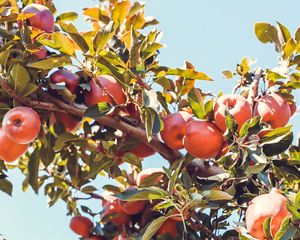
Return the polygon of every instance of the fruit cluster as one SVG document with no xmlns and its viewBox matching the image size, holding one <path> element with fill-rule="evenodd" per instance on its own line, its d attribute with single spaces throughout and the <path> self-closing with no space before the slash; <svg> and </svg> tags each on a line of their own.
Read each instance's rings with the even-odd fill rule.
<svg viewBox="0 0 300 240">
<path fill-rule="evenodd" d="M 112 224 L 118 228 L 118 235 L 112 239 L 126 239 L 126 232 L 123 232 L 123 226 L 129 226 L 132 224 L 136 225 L 143 221 L 143 212 L 146 208 L 149 211 L 153 211 L 153 205 L 149 201 L 143 200 L 136 200 L 126 201 L 116 197 L 114 192 L 110 191 L 104 191 L 101 196 L 103 197 L 102 204 L 103 210 L 101 216 L 101 222 L 105 224 Z M 134 191 L 146 185 L 151 181 L 151 185 L 159 185 L 163 179 L 164 173 L 162 169 L 150 168 L 151 169 L 146 169 L 137 174 L 133 186 L 123 189 L 124 192 Z M 93 224 L 88 218 L 81 216 L 74 216 L 71 220 L 70 227 L 75 233 L 83 237 L 90 239 L 94 237 L 97 239 L 102 239 L 101 236 L 95 236 L 93 233 Z M 156 234 L 158 236 L 167 234 L 175 238 L 178 237 L 177 226 L 176 228 L 177 223 L 182 221 L 181 217 L 174 216 L 169 218 L 161 225 Z M 134 219 L 140 219 L 135 224 Z"/>
<path fill-rule="evenodd" d="M 194 157 L 202 159 L 209 159 L 226 154 L 226 147 L 228 149 L 228 144 L 224 139 L 223 134 L 227 131 L 226 122 L 226 114 L 228 113 L 233 116 L 238 126 L 238 130 L 240 130 L 244 123 L 255 116 L 260 116 L 262 122 L 269 124 L 273 129 L 285 126 L 294 112 L 294 103 L 290 104 L 281 96 L 275 93 L 263 95 L 255 104 L 253 112 L 248 101 L 243 96 L 235 94 L 224 95 L 218 98 L 215 104 L 213 112 L 213 121 L 205 120 L 193 119 L 191 114 L 184 111 L 182 111 L 169 115 L 164 118 L 164 128 L 161 133 L 162 140 L 172 149 L 177 150 L 184 148 Z"/>
</svg>

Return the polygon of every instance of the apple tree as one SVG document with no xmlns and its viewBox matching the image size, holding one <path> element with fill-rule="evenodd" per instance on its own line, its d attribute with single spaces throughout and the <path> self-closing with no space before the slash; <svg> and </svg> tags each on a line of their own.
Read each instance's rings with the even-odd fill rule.
<svg viewBox="0 0 300 240">
<path fill-rule="evenodd" d="M 184 68 L 173 68 L 161 65 L 158 60 L 159 50 L 164 46 L 159 42 L 161 34 L 154 26 L 159 22 L 154 18 L 145 16 L 143 3 L 127 0 L 100 0 L 98 6 L 84 9 L 80 12 L 68 12 L 58 15 L 52 0 L 0 0 L 0 119 L 0 190 L 11 195 L 13 187 L 8 176 L 10 169 L 17 168 L 24 174 L 23 191 L 32 188 L 36 193 L 43 192 L 48 198 L 48 205 L 53 206 L 58 200 L 66 203 L 66 213 L 72 217 L 69 227 L 83 239 L 95 240 L 116 239 L 216 239 L 277 239 L 300 239 L 300 138 L 294 135 L 296 131 L 289 123 L 290 118 L 297 113 L 295 94 L 300 85 L 300 27 L 293 36 L 283 24 L 255 23 L 255 34 L 260 42 L 272 44 L 280 57 L 271 70 L 257 67 L 246 57 L 231 71 L 223 71 L 225 78 L 238 82 L 231 93 L 216 92 L 212 93 L 198 87 L 198 81 L 214 81 L 209 75 L 196 69 L 192 63 L 186 62 Z M 143 169 L 142 162 L 154 154 L 160 155 L 169 167 Z M 74 23 L 80 13 L 84 15 L 89 26 L 85 32 L 79 32 Z M 103 179 L 104 183 L 108 177 L 114 184 L 105 184 L 102 190 L 94 185 L 95 179 Z M 88 205 L 91 200 L 103 205 L 101 212 L 94 212 Z"/>
</svg>

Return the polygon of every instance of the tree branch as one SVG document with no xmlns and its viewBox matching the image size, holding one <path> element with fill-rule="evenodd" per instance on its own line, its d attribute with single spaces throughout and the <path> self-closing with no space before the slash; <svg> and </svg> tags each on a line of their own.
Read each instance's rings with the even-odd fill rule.
<svg viewBox="0 0 300 240">
<path fill-rule="evenodd" d="M 258 96 L 258 91 L 259 81 L 263 76 L 263 70 L 260 68 L 258 68 L 255 72 L 255 76 L 253 80 L 253 81 L 250 86 L 250 90 L 247 99 L 250 105 L 252 110 L 253 110 L 255 98 Z"/>
<path fill-rule="evenodd" d="M 175 151 L 169 148 L 169 147 L 159 140 L 157 136 L 153 136 L 150 142 L 147 141 L 147 137 L 146 133 L 144 129 L 140 127 L 133 126 L 122 120 L 117 116 L 113 117 L 104 116 L 96 120 L 100 123 L 106 126 L 121 130 L 123 132 L 147 144 L 171 163 L 181 157 L 180 151 Z M 35 101 L 31 101 L 31 99 L 18 96 L 8 83 L 8 82 L 3 79 L 0 79 L 1 87 L 13 98 L 20 103 L 30 107 L 48 110 L 54 111 L 67 112 L 80 117 L 83 117 L 87 108 L 86 106 L 76 104 L 68 104 L 44 92 L 41 94 L 46 98 L 53 103 L 42 103 Z"/>
</svg>

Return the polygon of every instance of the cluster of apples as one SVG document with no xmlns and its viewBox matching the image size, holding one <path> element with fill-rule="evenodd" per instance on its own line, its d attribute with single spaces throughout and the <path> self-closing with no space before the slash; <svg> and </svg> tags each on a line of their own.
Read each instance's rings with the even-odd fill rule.
<svg viewBox="0 0 300 240">
<path fill-rule="evenodd" d="M 275 93 L 264 95 L 257 101 L 253 110 L 248 101 L 242 95 L 232 94 L 224 95 L 218 98 L 214 107 L 214 121 L 202 120 L 194 120 L 191 114 L 184 111 L 180 111 L 176 113 L 168 115 L 164 120 L 164 128 L 161 133 L 162 140 L 172 149 L 177 150 L 184 148 L 193 156 L 202 159 L 207 159 L 214 158 L 220 154 L 225 143 L 224 141 L 223 134 L 226 130 L 226 125 L 225 121 L 226 115 L 226 109 L 228 109 L 229 113 L 234 117 L 240 129 L 243 124 L 254 116 L 260 116 L 262 121 L 269 124 L 272 128 L 276 128 L 285 126 L 295 111 L 296 108 L 294 103 L 290 104 L 281 96 Z"/>
<path fill-rule="evenodd" d="M 120 230 L 120 234 L 113 239 L 116 240 L 126 239 L 126 233 L 122 232 L 124 225 L 128 225 L 131 221 L 131 217 L 141 214 L 149 202 L 144 200 L 130 201 L 124 201 L 119 199 L 115 197 L 113 192 L 105 191 L 102 194 L 103 199 L 102 202 L 103 211 L 101 215 L 102 222 L 107 223 L 112 223 Z M 96 236 L 92 234 L 93 225 L 90 219 L 86 217 L 80 216 L 74 216 L 71 220 L 70 224 L 70 228 L 77 234 L 90 240 L 102 239 L 101 236 Z M 151 177 L 152 184 L 160 184 L 163 178 L 164 174 L 163 170 L 158 168 L 149 168 L 151 169 L 146 169 L 137 174 L 135 181 L 135 185 L 130 187 L 124 190 L 136 189 L 141 187 L 145 185 L 147 178 Z M 182 221 L 182 219 L 177 217 L 173 217 L 166 220 L 161 226 L 158 230 L 156 234 L 158 236 L 166 234 L 169 234 L 174 237 L 178 237 L 178 233 L 176 229 L 176 223 Z M 156 174 L 153 180 L 152 178 L 152 174 Z"/>
<path fill-rule="evenodd" d="M 33 142 L 37 137 L 40 131 L 41 123 L 39 116 L 33 109 L 26 107 L 15 107 L 7 112 L 4 117 L 0 129 L 0 159 L 6 162 L 13 162 L 26 152 L 31 142 Z"/>
</svg>

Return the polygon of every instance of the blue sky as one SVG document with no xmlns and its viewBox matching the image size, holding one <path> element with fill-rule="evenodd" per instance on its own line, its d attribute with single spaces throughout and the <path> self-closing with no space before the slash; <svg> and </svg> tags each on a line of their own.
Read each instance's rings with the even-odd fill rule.
<svg viewBox="0 0 300 240">
<path fill-rule="evenodd" d="M 245 1 L 195 0 L 146 0 L 146 14 L 155 16 L 161 23 L 158 28 L 163 30 L 164 34 L 162 40 L 166 47 L 161 53 L 160 58 L 162 64 L 174 67 L 181 67 L 185 60 L 192 62 L 198 70 L 204 71 L 216 80 L 212 83 L 199 82 L 199 86 L 206 90 L 230 92 L 234 82 L 222 78 L 221 70 L 234 69 L 237 63 L 245 56 L 257 59 L 259 65 L 263 67 L 267 66 L 272 67 L 276 66 L 277 57 L 272 45 L 262 45 L 256 38 L 253 30 L 254 22 L 259 21 L 274 23 L 278 21 L 284 24 L 294 33 L 298 24 L 300 27 L 300 17 L 296 11 L 300 6 L 300 2 L 296 0 L 291 0 L 286 3 L 282 1 L 260 0 Z M 21 190 L 21 184 L 24 177 L 15 170 L 9 172 L 9 178 L 15 185 L 12 198 L 0 193 L 0 233 L 4 234 L 8 240 L 17 240 L 22 239 L 29 240 L 55 240 L 78 239 L 68 228 L 70 218 L 66 216 L 66 210 L 64 204 L 60 202 L 51 208 L 47 208 L 47 201 L 42 191 L 37 196 L 30 190 L 24 194 Z M 61 11 L 78 11 L 84 7 L 95 5 L 97 1 L 83 0 L 56 0 L 57 8 Z M 154 167 L 166 163 L 156 156 L 144 160 L 145 167 Z M 300 123 L 300 114 L 291 121 L 298 134 Z M 99 209 L 101 203 L 94 200 L 91 204 L 95 209 Z M 79 28 L 84 30 L 87 25 L 79 21 Z M 98 188 L 104 183 L 101 179 L 94 184 Z M 298 92 L 297 98 L 299 103 L 300 97 Z"/>
</svg>

